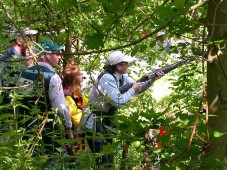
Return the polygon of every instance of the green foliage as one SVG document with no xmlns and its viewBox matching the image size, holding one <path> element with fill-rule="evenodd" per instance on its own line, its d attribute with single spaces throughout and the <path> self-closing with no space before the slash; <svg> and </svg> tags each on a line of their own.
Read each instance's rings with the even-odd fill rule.
<svg viewBox="0 0 227 170">
<path fill-rule="evenodd" d="M 194 123 L 195 117 L 198 111 L 201 91 L 200 90 L 201 79 L 195 78 L 192 76 L 199 77 L 198 70 L 194 68 L 194 64 L 178 69 L 179 78 L 171 80 L 173 85 L 171 88 L 173 92 L 170 96 L 166 96 L 162 101 L 156 102 L 149 94 L 142 94 L 125 106 L 123 110 L 117 115 L 116 120 L 117 129 L 120 129 L 120 134 L 119 138 L 127 143 L 131 143 L 130 147 L 135 148 L 142 154 L 145 152 L 149 153 L 149 158 L 160 166 L 164 166 L 166 163 L 170 167 L 174 168 L 177 163 L 179 167 L 184 166 L 198 168 L 201 162 L 198 158 L 202 148 L 203 142 L 196 138 L 194 139 L 190 150 L 188 151 L 189 138 L 192 131 L 190 130 Z M 205 128 L 204 119 L 201 119 L 196 132 L 202 136 L 205 136 Z M 156 138 L 153 142 L 146 139 L 146 135 L 150 129 L 156 130 Z M 166 135 L 158 135 L 159 131 L 159 127 L 163 127 L 164 131 Z M 162 148 L 157 147 L 156 143 L 161 141 L 162 145 Z M 144 157 L 140 157 L 140 162 L 143 162 Z M 157 162 L 157 155 L 160 156 Z M 194 83 L 189 83 L 192 79 Z M 172 159 L 175 163 L 173 165 Z"/>
<path fill-rule="evenodd" d="M 143 74 L 142 68 L 151 69 L 156 66 L 165 65 L 181 58 L 195 58 L 202 55 L 203 40 L 203 26 L 206 21 L 207 6 L 204 5 L 192 10 L 199 1 L 193 0 L 189 1 L 183 0 L 161 1 L 133 0 L 113 0 L 109 1 L 105 0 L 54 0 L 50 1 L 28 0 L 1 1 L 0 6 L 3 11 L 0 15 L 1 25 L 0 24 L 1 35 L 0 54 L 4 53 L 6 47 L 10 45 L 12 35 L 9 30 L 12 26 L 21 29 L 25 27 L 39 30 L 39 34 L 36 38 L 37 43 L 42 38 L 51 39 L 58 44 L 70 44 L 71 54 L 80 65 L 81 69 L 87 71 L 92 74 L 96 71 L 101 71 L 103 65 L 102 61 L 103 56 L 107 56 L 112 49 L 119 49 L 145 62 L 147 66 L 138 66 L 141 70 L 134 70 L 135 73 Z M 204 105 L 204 100 L 202 94 L 202 67 L 200 62 L 194 61 L 170 73 L 168 80 L 171 84 L 170 89 L 172 93 L 158 101 L 152 98 L 152 90 L 140 95 L 127 104 L 115 117 L 116 129 L 109 129 L 116 133 L 113 137 L 115 143 L 104 148 L 103 153 L 115 150 L 116 164 L 116 170 L 124 162 L 126 168 L 136 168 L 141 169 L 155 164 L 164 169 L 199 169 L 201 162 L 198 156 L 203 148 L 204 142 L 194 135 L 189 149 L 190 138 L 197 114 Z M 37 139 L 34 134 L 26 134 L 28 128 L 17 128 L 17 124 L 29 122 L 34 118 L 40 118 L 40 125 L 36 126 L 28 132 L 37 132 L 44 121 L 44 117 L 39 107 L 23 104 L 20 101 L 24 96 L 11 91 L 10 96 L 14 99 L 11 103 L 5 104 L 3 95 L 0 96 L 0 108 L 1 112 L 0 119 L 1 126 L 0 143 L 0 159 L 1 169 L 42 169 L 47 166 L 48 159 L 52 157 L 46 154 L 37 156 L 33 154 L 26 157 L 29 148 Z M 61 161 L 49 166 L 54 169 L 67 169 L 68 164 L 72 165 L 74 169 L 90 169 L 95 163 L 94 155 L 89 152 L 82 152 L 72 156 L 65 156 L 59 147 L 57 156 Z M 206 140 L 206 135 L 205 115 L 200 115 L 196 127 L 196 134 Z M 25 116 L 22 121 L 17 122 L 17 107 L 28 109 L 30 114 Z M 14 84 L 17 78 L 1 72 L 1 77 L 7 85 Z M 212 167 L 223 165 L 210 156 L 204 163 Z M 128 156 L 125 160 L 121 159 L 123 143 L 129 143 Z M 146 135 L 151 128 L 157 134 L 157 138 L 149 141 Z M 14 66 L 12 71 L 23 70 L 25 65 L 19 64 Z M 62 138 L 57 142 L 66 144 L 75 142 L 75 140 L 69 140 Z M 163 127 L 168 135 L 159 136 L 159 127 Z M 211 136 L 220 137 L 227 132 L 216 132 Z M 37 150 L 42 151 L 42 144 L 38 143 L 33 152 Z M 1 94 L 8 95 L 9 90 L 1 90 Z M 162 149 L 157 146 L 158 141 L 162 141 Z M 42 91 L 36 90 L 37 97 L 41 95 Z M 22 140 L 23 136 L 27 136 L 30 140 Z M 167 52 L 166 41 L 170 42 Z M 146 152 L 149 158 L 144 161 Z M 63 52 L 64 59 L 69 56 Z M 72 159 L 72 162 L 68 163 L 66 159 Z M 157 35 L 163 30 L 163 35 Z M 145 33 L 150 36 L 144 38 Z M 158 65 L 158 61 L 163 61 Z M 7 16 L 11 15 L 12 19 Z"/>
<path fill-rule="evenodd" d="M 104 38 L 102 34 L 96 33 L 97 34 L 89 35 L 86 37 L 85 38 L 84 42 L 87 46 L 87 49 L 99 49 L 103 47 L 104 47 L 104 45 L 103 38 Z"/>
<path fill-rule="evenodd" d="M 220 137 L 227 134 L 227 132 L 221 132 L 215 131 L 213 135 L 215 137 Z"/>
</svg>

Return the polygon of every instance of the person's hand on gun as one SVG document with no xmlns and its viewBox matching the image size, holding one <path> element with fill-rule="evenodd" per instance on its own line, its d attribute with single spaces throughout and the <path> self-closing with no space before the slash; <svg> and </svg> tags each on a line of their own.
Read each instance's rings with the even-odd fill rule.
<svg viewBox="0 0 227 170">
<path fill-rule="evenodd" d="M 159 79 L 160 78 L 166 74 L 161 70 L 160 70 L 155 73 L 158 77 L 155 78 L 155 80 Z"/>
<path fill-rule="evenodd" d="M 143 83 L 144 82 L 135 82 L 134 84 L 133 82 L 132 89 L 134 89 L 135 93 L 137 91 L 142 87 Z"/>
</svg>

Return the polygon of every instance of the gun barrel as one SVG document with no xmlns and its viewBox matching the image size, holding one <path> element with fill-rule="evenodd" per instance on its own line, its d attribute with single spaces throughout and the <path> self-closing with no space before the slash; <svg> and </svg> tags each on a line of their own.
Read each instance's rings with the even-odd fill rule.
<svg viewBox="0 0 227 170">
<path fill-rule="evenodd" d="M 179 66 L 179 65 L 183 63 L 184 59 L 183 61 L 178 62 L 167 66 L 159 69 L 157 69 L 154 71 L 147 74 L 148 78 L 149 79 L 153 79 L 159 76 L 156 74 L 156 73 L 160 71 L 164 72 L 165 74 L 173 70 Z"/>
<path fill-rule="evenodd" d="M 147 75 L 141 77 L 137 82 L 144 82 L 148 80 L 154 79 L 158 77 L 157 72 L 161 71 L 165 73 L 165 74 L 173 70 L 178 67 L 178 66 L 183 64 L 191 60 L 187 59 L 184 59 L 186 60 L 183 60 L 173 64 L 167 66 L 156 70 L 148 73 Z M 132 84 L 127 85 L 121 86 L 119 90 L 120 90 L 121 94 L 122 94 L 128 91 L 132 86 Z"/>
</svg>

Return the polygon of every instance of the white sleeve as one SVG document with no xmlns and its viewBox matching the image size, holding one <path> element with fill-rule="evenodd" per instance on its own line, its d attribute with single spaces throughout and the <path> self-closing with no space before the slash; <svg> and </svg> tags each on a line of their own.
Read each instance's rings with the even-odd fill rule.
<svg viewBox="0 0 227 170">
<path fill-rule="evenodd" d="M 126 92 L 123 94 L 120 93 L 119 88 L 119 82 L 116 82 L 116 81 L 112 75 L 108 74 L 104 74 L 100 79 L 98 84 L 98 88 L 103 95 L 107 97 L 107 100 L 113 105 L 118 108 L 122 107 L 122 105 L 128 102 L 132 97 L 135 93 L 135 91 L 131 88 Z"/>
<path fill-rule="evenodd" d="M 54 109 L 57 108 L 58 110 L 58 115 L 64 119 L 65 121 L 65 126 L 70 128 L 72 127 L 72 123 L 69 111 L 68 110 L 68 106 L 65 100 L 65 96 L 64 95 L 61 81 L 60 77 L 56 74 L 53 76 L 52 76 L 50 80 L 48 93 L 52 108 Z"/>
</svg>

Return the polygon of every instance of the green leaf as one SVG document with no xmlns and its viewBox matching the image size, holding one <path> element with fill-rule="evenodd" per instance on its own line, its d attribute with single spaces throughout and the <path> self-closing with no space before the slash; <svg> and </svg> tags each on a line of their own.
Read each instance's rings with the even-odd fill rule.
<svg viewBox="0 0 227 170">
<path fill-rule="evenodd" d="M 136 56 L 134 55 L 138 52 L 139 48 L 138 46 L 135 46 L 132 51 L 131 54 L 131 56 Z"/>
<path fill-rule="evenodd" d="M 99 57 L 94 59 L 96 60 L 93 62 L 93 66 L 99 66 L 100 64 L 100 58 Z"/>
<path fill-rule="evenodd" d="M 162 21 L 164 19 L 169 18 L 173 18 L 176 14 L 177 13 L 173 11 L 170 6 L 158 6 L 156 9 L 159 15 L 159 17 L 160 19 L 158 20 Z"/>
<path fill-rule="evenodd" d="M 185 7 L 185 0 L 174 0 L 174 6 L 172 6 L 172 11 L 173 9 L 176 13 L 180 14 L 178 13 L 182 14 L 185 14 L 188 10 L 190 8 Z"/>
<path fill-rule="evenodd" d="M 179 124 L 176 126 L 180 127 L 184 127 L 188 125 L 189 121 L 190 120 L 185 119 L 183 120 L 181 120 Z"/>
<path fill-rule="evenodd" d="M 111 143 L 113 144 L 109 144 L 104 146 L 103 147 L 101 152 L 104 154 L 107 154 L 112 152 L 113 153 L 114 152 L 116 147 L 117 147 L 118 143 Z"/>
<path fill-rule="evenodd" d="M 178 166 L 176 166 L 176 170 L 182 170 L 182 168 Z"/>
<path fill-rule="evenodd" d="M 155 41 L 151 41 L 149 44 L 150 48 L 153 48 L 156 44 L 156 42 Z"/>
<path fill-rule="evenodd" d="M 182 10 L 184 8 L 185 0 L 174 0 L 174 3 L 178 10 Z"/>
<path fill-rule="evenodd" d="M 131 141 L 131 146 L 134 148 L 139 148 L 141 144 L 141 142 L 139 141 L 133 141 L 132 143 Z"/>
<path fill-rule="evenodd" d="M 214 131 L 214 137 L 220 137 L 226 134 L 227 134 L 227 132 Z"/>
<path fill-rule="evenodd" d="M 14 115 L 10 114 L 4 114 L 0 116 L 0 120 L 4 120 L 5 119 L 10 118 Z"/>
<path fill-rule="evenodd" d="M 8 108 L 12 105 L 10 104 L 3 104 L 5 105 L 1 105 L 0 108 L 1 109 Z"/>
<path fill-rule="evenodd" d="M 89 35 L 86 37 L 84 42 L 88 49 L 101 49 L 99 48 L 104 47 L 104 40 L 103 42 L 104 37 L 103 34 L 97 33 L 93 33 L 95 34 Z"/>
<path fill-rule="evenodd" d="M 145 44 L 143 45 L 141 45 L 139 49 L 139 52 L 143 53 L 146 49 L 147 47 L 147 45 Z"/>
<path fill-rule="evenodd" d="M 105 0 L 101 0 L 103 7 L 104 11 L 107 13 L 116 13 L 121 12 L 124 8 L 125 10 L 126 4 L 127 6 L 127 1 L 117 0 L 113 0 L 109 1 Z"/>
</svg>

